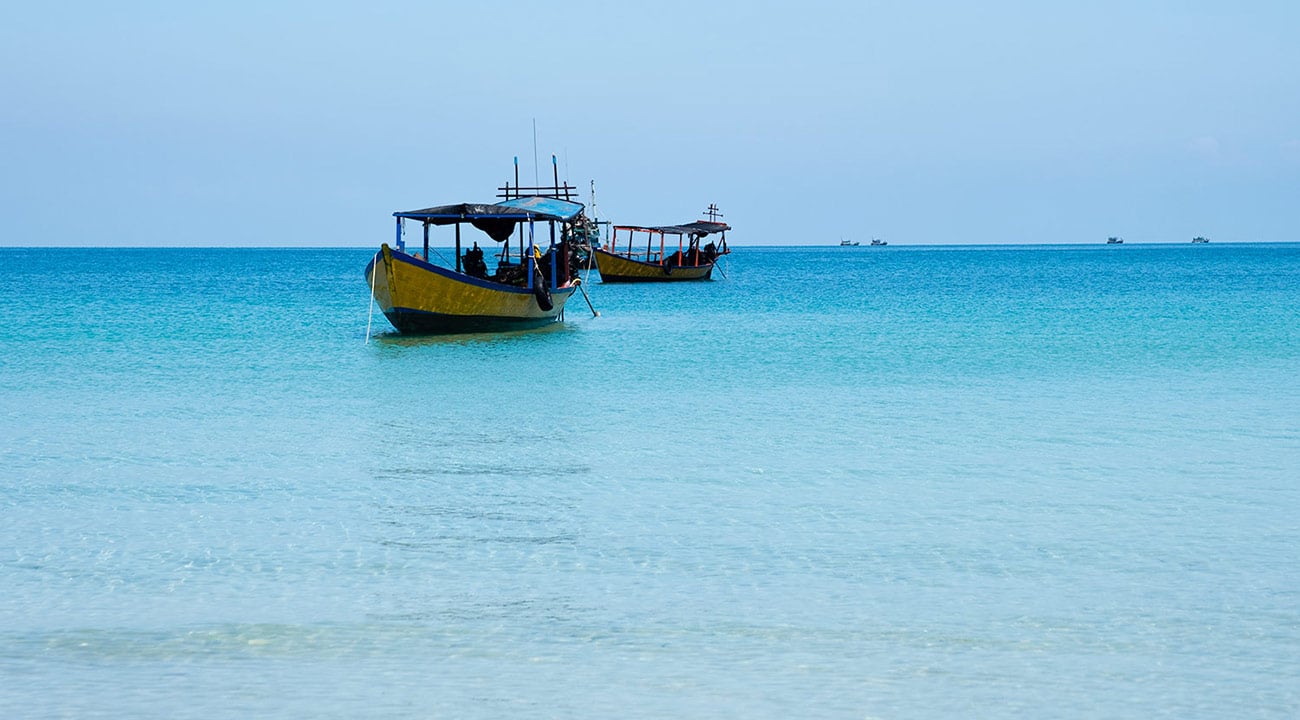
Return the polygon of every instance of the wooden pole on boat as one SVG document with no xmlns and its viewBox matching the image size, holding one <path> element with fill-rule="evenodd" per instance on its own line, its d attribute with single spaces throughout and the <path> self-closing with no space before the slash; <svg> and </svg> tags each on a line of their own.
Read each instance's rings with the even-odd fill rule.
<svg viewBox="0 0 1300 720">
<path fill-rule="evenodd" d="M 555 194 L 558 200 L 559 193 L 558 170 L 556 155 L 552 154 L 554 188 Z"/>
<path fill-rule="evenodd" d="M 429 224 L 427 220 L 423 224 L 423 258 L 427 263 L 429 260 Z"/>
<path fill-rule="evenodd" d="M 457 273 L 461 272 L 461 227 L 460 223 L 455 223 L 455 252 L 456 256 L 455 267 Z"/>
</svg>

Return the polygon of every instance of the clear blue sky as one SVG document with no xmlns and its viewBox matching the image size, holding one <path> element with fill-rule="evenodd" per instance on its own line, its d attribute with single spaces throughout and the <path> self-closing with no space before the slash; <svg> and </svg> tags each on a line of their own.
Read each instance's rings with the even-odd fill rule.
<svg viewBox="0 0 1300 720">
<path fill-rule="evenodd" d="M 316 1 L 297 3 L 17 3 L 6 7 L 0 32 L 0 245 L 203 245 L 372 246 L 391 237 L 391 212 L 449 202 L 489 200 L 519 155 L 524 178 L 532 178 L 534 118 L 545 179 L 551 152 L 559 155 L 561 174 L 585 190 L 595 179 L 600 215 L 622 223 L 665 224 L 694 220 L 710 201 L 723 207 L 734 244 L 828 244 L 877 236 L 895 243 L 1096 242 L 1115 234 L 1132 241 L 1300 241 L 1300 2 L 1105 1 L 1088 3 L 896 1 L 711 2 L 341 3 Z"/>
</svg>

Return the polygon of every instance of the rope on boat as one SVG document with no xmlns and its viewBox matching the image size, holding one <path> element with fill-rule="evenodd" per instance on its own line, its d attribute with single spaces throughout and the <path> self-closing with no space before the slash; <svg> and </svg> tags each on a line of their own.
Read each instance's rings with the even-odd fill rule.
<svg viewBox="0 0 1300 720">
<path fill-rule="evenodd" d="M 431 247 L 430 250 L 432 254 L 437 256 L 448 268 L 454 268 L 456 267 L 455 263 L 449 261 L 439 253 L 436 249 Z M 425 262 L 431 262 L 428 257 L 423 258 Z"/>
<path fill-rule="evenodd" d="M 584 284 L 589 280 L 590 273 L 594 262 L 595 247 L 591 246 L 590 240 L 588 240 L 588 259 L 585 276 L 581 279 Z"/>
<path fill-rule="evenodd" d="M 588 238 L 588 260 L 585 274 L 578 282 L 578 286 L 586 301 L 594 317 L 599 317 L 599 312 L 595 310 L 586 291 L 584 286 L 588 282 L 594 262 L 595 252 L 595 246 L 592 245 L 590 238 Z M 597 225 L 597 240 L 599 240 L 599 225 Z M 594 197 L 593 199 L 593 208 L 594 206 Z"/>
<path fill-rule="evenodd" d="M 584 286 L 589 278 L 593 262 L 595 249 L 591 246 L 590 239 L 588 239 L 588 261 L 586 271 L 586 275 L 577 279 L 577 285 L 588 305 L 594 317 L 599 317 L 599 312 L 595 310 L 586 291 Z"/>
<path fill-rule="evenodd" d="M 371 324 L 373 316 L 373 309 L 375 304 L 375 300 L 373 295 L 375 274 L 379 260 L 379 256 L 377 255 L 372 265 L 372 269 L 368 291 L 368 317 L 366 333 L 365 344 L 368 344 L 371 333 Z"/>
</svg>

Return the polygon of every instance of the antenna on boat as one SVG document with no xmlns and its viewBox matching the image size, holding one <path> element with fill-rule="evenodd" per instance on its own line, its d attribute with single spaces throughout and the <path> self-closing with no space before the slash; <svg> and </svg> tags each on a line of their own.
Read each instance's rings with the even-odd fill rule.
<svg viewBox="0 0 1300 720">
<path fill-rule="evenodd" d="M 706 215 L 711 222 L 717 222 L 718 217 L 719 218 L 724 216 L 719 210 L 715 203 L 711 203 L 706 210 Z"/>
</svg>

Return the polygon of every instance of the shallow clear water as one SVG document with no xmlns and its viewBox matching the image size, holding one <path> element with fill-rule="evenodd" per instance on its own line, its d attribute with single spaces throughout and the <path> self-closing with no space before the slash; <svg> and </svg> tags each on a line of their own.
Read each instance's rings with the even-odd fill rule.
<svg viewBox="0 0 1300 720">
<path fill-rule="evenodd" d="M 381 314 L 369 344 L 363 267 L 372 250 L 0 250 L 0 717 L 909 717 L 1296 717 L 1300 706 L 1300 245 L 1129 246 L 737 248 L 714 283 L 655 286 L 589 286 L 599 319 L 575 296 L 565 326 L 517 335 L 411 339 L 391 335 Z"/>
</svg>

